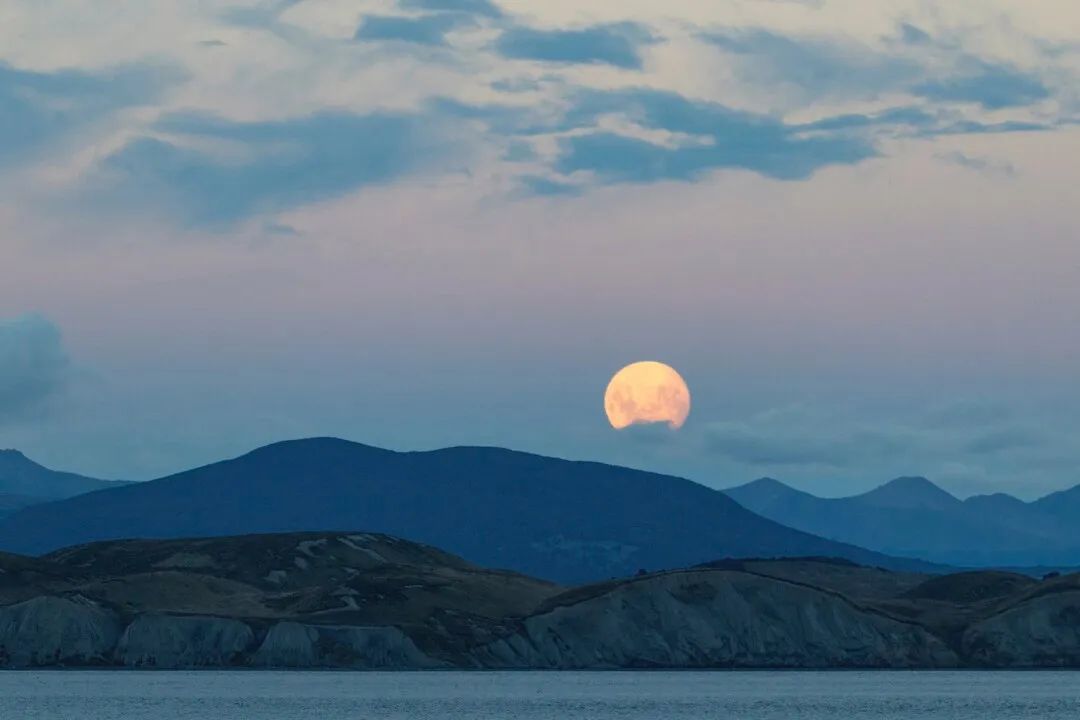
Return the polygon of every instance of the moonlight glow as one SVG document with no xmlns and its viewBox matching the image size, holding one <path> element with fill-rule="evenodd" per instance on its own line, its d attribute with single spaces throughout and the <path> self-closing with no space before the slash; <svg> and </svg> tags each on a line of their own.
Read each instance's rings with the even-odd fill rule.
<svg viewBox="0 0 1080 720">
<path fill-rule="evenodd" d="M 690 392 L 683 378 L 670 366 L 656 362 L 638 362 L 625 367 L 612 378 L 606 390 L 604 401 L 606 414 L 613 428 L 622 429 L 634 424 L 666 423 L 673 429 L 678 429 L 683 425 L 690 411 Z"/>
</svg>

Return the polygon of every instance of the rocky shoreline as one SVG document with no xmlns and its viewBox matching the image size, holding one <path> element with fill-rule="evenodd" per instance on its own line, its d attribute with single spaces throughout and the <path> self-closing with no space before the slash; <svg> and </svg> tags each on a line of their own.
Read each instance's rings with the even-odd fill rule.
<svg viewBox="0 0 1080 720">
<path fill-rule="evenodd" d="M 482 569 L 436 549 L 383 535 L 316 533 L 175 541 L 121 541 L 71 548 L 40 559 L 0 555 L 0 667 L 452 669 L 787 668 L 999 668 L 1080 667 L 1080 579 L 1076 576 L 1037 580 L 999 571 L 936 576 L 893 572 L 825 559 L 730 561 L 570 589 L 512 573 Z"/>
</svg>

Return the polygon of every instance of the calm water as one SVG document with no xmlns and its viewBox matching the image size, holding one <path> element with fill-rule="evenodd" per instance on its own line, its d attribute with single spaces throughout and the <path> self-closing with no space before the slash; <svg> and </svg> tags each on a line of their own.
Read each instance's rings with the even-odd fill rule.
<svg viewBox="0 0 1080 720">
<path fill-rule="evenodd" d="M 379 718 L 395 720 L 671 720 L 707 718 L 738 720 L 880 720 L 884 718 L 970 720 L 1080 719 L 1080 674 L 1052 672 L 1002 673 L 960 672 L 809 672 L 490 673 L 198 672 L 50 672 L 0 672 L 0 718 L 18 720 L 359 720 Z"/>
</svg>

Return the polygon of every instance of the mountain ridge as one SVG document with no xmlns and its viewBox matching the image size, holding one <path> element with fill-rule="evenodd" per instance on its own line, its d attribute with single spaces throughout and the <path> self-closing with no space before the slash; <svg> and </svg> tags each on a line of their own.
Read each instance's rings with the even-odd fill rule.
<svg viewBox="0 0 1080 720">
<path fill-rule="evenodd" d="M 919 557 L 954 566 L 1080 566 L 1080 530 L 1070 518 L 1080 517 L 1080 485 L 1027 503 L 1006 493 L 973 496 L 960 500 L 924 477 L 900 477 L 861 494 L 837 498 L 822 498 L 772 479 L 767 485 L 756 481 L 724 490 L 731 497 L 758 514 L 805 531 L 887 553 Z"/>
<path fill-rule="evenodd" d="M 633 574 L 637 571 L 688 566 L 725 556 L 837 556 L 871 565 L 935 571 L 930 562 L 884 555 L 807 534 L 753 514 L 721 492 L 688 480 L 595 462 L 565 460 L 500 448 L 466 446 L 402 453 L 334 438 L 310 438 L 274 443 L 233 458 L 155 480 L 27 508 L 0 521 L 0 549 L 35 555 L 73 544 L 127 537 L 161 538 L 323 530 L 360 526 L 441 547 L 487 567 L 502 567 L 561 582 L 581 582 Z"/>
</svg>

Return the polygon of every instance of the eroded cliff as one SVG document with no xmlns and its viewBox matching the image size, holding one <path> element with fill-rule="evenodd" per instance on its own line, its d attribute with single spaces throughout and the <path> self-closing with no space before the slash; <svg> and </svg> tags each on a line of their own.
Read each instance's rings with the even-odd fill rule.
<svg viewBox="0 0 1080 720">
<path fill-rule="evenodd" d="M 731 561 L 568 589 L 512 573 L 482 569 L 437 549 L 378 534 L 313 533 L 179 541 L 120 541 L 67 549 L 41 559 L 0 555 L 0 667 L 104 666 L 163 669 L 217 667 L 390 669 L 465 668 L 799 668 L 1080 667 L 1080 576 L 1037 580 L 1006 573 L 964 573 L 946 576 L 895 573 L 826 559 Z"/>
</svg>

